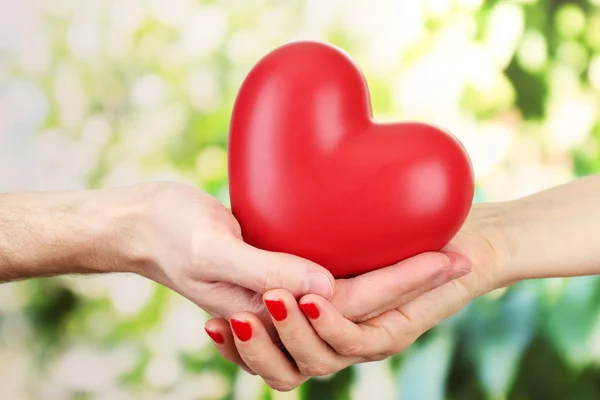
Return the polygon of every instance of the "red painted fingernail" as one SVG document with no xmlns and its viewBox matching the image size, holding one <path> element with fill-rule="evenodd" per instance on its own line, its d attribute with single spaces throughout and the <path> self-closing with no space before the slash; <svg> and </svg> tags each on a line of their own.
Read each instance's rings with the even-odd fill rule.
<svg viewBox="0 0 600 400">
<path fill-rule="evenodd" d="M 246 321 L 242 321 L 235 319 L 231 319 L 231 326 L 234 332 L 238 339 L 244 342 L 249 340 L 252 336 L 252 329 L 250 323 Z"/>
<path fill-rule="evenodd" d="M 219 344 L 223 343 L 224 341 L 224 339 L 221 333 L 208 330 L 206 327 L 205 330 L 209 337 L 215 342 Z"/>
<path fill-rule="evenodd" d="M 312 319 L 317 319 L 320 315 L 320 313 L 317 307 L 314 303 L 302 303 L 304 304 L 300 304 L 300 308 L 301 308 L 305 315 Z"/>
<path fill-rule="evenodd" d="M 264 300 L 265 304 L 270 313 L 276 321 L 283 321 L 287 316 L 287 310 L 283 301 L 279 300 Z"/>
</svg>

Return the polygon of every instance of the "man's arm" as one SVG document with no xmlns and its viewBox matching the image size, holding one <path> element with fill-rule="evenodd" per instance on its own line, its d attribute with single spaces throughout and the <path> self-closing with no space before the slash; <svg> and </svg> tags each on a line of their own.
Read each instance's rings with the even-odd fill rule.
<svg viewBox="0 0 600 400">
<path fill-rule="evenodd" d="M 126 261 L 115 265 L 119 259 L 127 258 L 127 246 L 123 239 L 127 233 L 127 219 L 134 219 L 134 207 L 124 199 L 122 204 L 109 207 L 101 204 L 102 193 L 98 191 L 75 191 L 71 192 L 49 192 L 0 195 L 0 281 L 7 281 L 38 276 L 46 276 L 64 274 L 96 273 L 114 271 L 126 271 L 132 267 Z M 120 240 L 120 258 L 116 255 L 114 249 Z"/>
<path fill-rule="evenodd" d="M 117 188 L 63 192 L 37 192 L 14 194 L 0 194 L 0 281 L 66 274 L 77 274 L 119 272 L 136 273 L 153 280 L 183 295 L 213 315 L 227 315 L 243 309 L 261 312 L 262 306 L 256 300 L 264 291 L 277 287 L 286 288 L 299 296 L 306 293 L 319 293 L 328 299 L 332 297 L 334 281 L 329 271 L 319 265 L 292 255 L 263 251 L 243 243 L 239 225 L 231 213 L 213 197 L 195 187 L 177 183 L 157 182 Z"/>
</svg>

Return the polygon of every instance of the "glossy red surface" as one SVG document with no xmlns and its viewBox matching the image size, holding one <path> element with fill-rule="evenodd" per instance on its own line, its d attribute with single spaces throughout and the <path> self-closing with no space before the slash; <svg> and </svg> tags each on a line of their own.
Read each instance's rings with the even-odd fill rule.
<svg viewBox="0 0 600 400">
<path fill-rule="evenodd" d="M 296 42 L 278 48 L 259 61 L 246 78 L 237 96 L 231 120 L 229 148 L 229 174 L 232 211 L 241 224 L 244 240 L 261 249 L 291 253 L 314 261 L 329 269 L 337 277 L 347 277 L 389 265 L 425 251 L 439 250 L 451 240 L 465 220 L 473 199 L 474 181 L 471 163 L 462 145 L 453 135 L 433 126 L 416 122 L 380 123 L 373 121 L 368 89 L 363 75 L 344 52 L 332 46 L 316 42 Z"/>
</svg>

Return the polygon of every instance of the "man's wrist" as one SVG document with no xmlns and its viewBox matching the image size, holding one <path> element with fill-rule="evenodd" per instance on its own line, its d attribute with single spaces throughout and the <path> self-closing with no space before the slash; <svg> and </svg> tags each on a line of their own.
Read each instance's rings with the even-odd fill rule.
<svg viewBox="0 0 600 400">
<path fill-rule="evenodd" d="M 90 219 L 82 212 L 82 206 L 88 193 L 82 192 L 44 192 L 0 195 L 0 268 L 3 280 L 8 280 L 71 273 L 99 272 L 93 268 L 93 252 L 89 251 L 94 247 L 89 223 Z"/>
<path fill-rule="evenodd" d="M 80 262 L 87 269 L 101 273 L 119 272 L 136 273 L 148 276 L 153 266 L 149 251 L 144 240 L 146 236 L 143 227 L 149 213 L 147 200 L 151 195 L 145 185 L 115 188 L 86 192 L 86 198 L 81 204 L 81 216 L 85 216 L 87 225 L 88 255 Z"/>
</svg>

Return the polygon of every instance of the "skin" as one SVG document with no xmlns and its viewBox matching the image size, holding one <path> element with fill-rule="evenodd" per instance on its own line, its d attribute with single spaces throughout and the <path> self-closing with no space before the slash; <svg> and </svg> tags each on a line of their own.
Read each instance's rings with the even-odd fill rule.
<svg viewBox="0 0 600 400">
<path fill-rule="evenodd" d="M 384 288 L 380 296 L 387 296 L 387 302 L 405 303 L 470 271 L 470 265 L 452 264 L 448 256 L 441 253 L 427 253 L 390 267 L 352 279 L 335 281 L 329 271 L 314 263 L 291 255 L 260 250 L 244 243 L 239 224 L 230 212 L 215 199 L 202 191 L 184 184 L 158 182 L 119 188 L 81 191 L 0 194 L 0 280 L 5 282 L 27 278 L 65 274 L 136 273 L 159 283 L 186 297 L 213 316 L 229 320 L 232 315 L 241 311 L 249 312 L 273 338 L 277 334 L 262 300 L 263 295 L 273 289 L 282 289 L 296 300 L 309 293 L 330 300 L 348 319 L 378 311 L 378 305 L 367 298 L 374 284 Z M 355 293 L 362 293 L 361 299 L 353 297 Z"/>
<path fill-rule="evenodd" d="M 332 297 L 334 281 L 330 273 L 318 265 L 293 256 L 262 251 L 247 245 L 242 241 L 239 226 L 229 211 L 211 196 L 190 186 L 171 183 L 154 183 L 122 188 L 88 191 L 29 193 L 0 195 L 0 278 L 4 281 L 50 275 L 67 274 L 122 272 L 140 274 L 164 285 L 185 296 L 213 315 L 226 316 L 237 310 L 258 310 L 262 307 L 259 295 L 272 288 L 286 288 L 298 296 L 304 293 L 319 293 L 328 299 Z"/>
<path fill-rule="evenodd" d="M 435 325 L 458 312 L 469 302 L 490 291 L 527 279 L 592 275 L 600 274 L 600 207 L 600 174 L 577 180 L 518 200 L 501 203 L 475 205 L 462 229 L 443 252 L 450 255 L 452 264 L 472 265 L 471 273 L 425 293 L 408 302 L 397 304 L 385 297 L 379 298 L 375 289 L 368 293 L 352 292 L 355 302 L 370 301 L 375 313 L 367 313 L 368 319 L 347 317 L 335 304 L 335 294 L 331 302 L 314 294 L 305 295 L 298 301 L 288 292 L 279 289 L 267 291 L 262 298 L 266 301 L 281 301 L 288 311 L 284 320 L 271 319 L 283 345 L 276 345 L 267 334 L 261 321 L 252 313 L 242 312 L 233 314 L 230 319 L 250 323 L 252 338 L 242 341 L 234 334 L 226 320 L 217 318 L 207 322 L 207 329 L 222 333 L 224 340 L 215 346 L 228 359 L 263 377 L 272 388 L 283 391 L 291 390 L 313 376 L 328 375 L 356 363 L 379 360 L 402 351 Z M 319 311 L 319 318 L 312 318 L 301 309 L 309 303 Z"/>
</svg>

